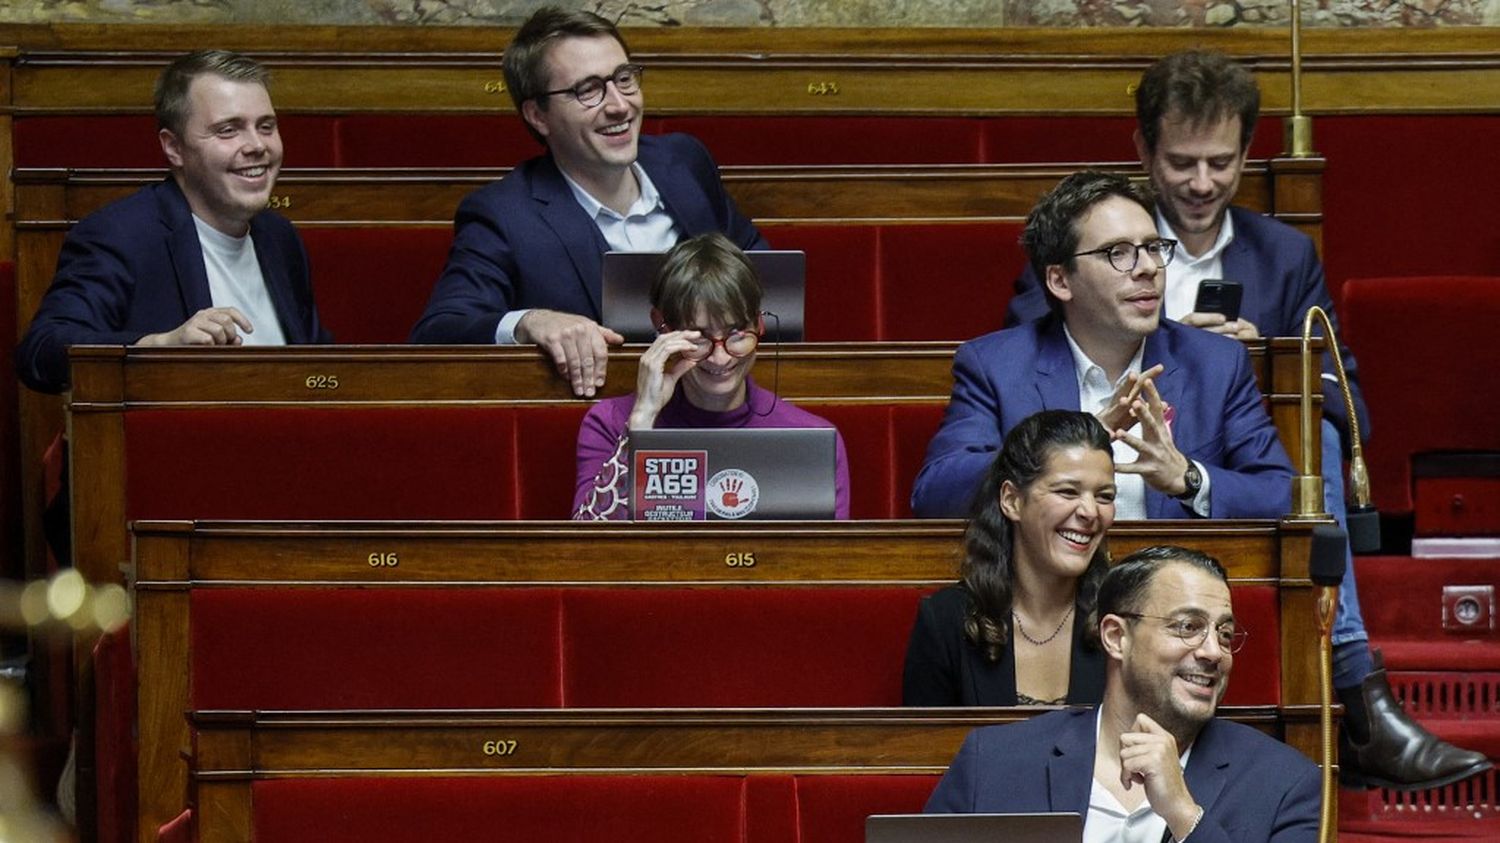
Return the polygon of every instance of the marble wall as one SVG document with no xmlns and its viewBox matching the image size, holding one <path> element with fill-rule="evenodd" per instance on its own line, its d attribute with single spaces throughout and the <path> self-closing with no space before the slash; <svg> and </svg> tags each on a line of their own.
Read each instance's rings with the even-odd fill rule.
<svg viewBox="0 0 1500 843">
<path fill-rule="evenodd" d="M 421 25 L 516 25 L 537 7 L 550 2 L 587 8 L 631 26 L 898 26 L 990 27 L 1003 26 L 1190 26 L 1219 27 L 1284 25 L 1289 18 L 1286 0 L 646 0 L 278 0 L 4 0 L 0 2 L 0 22 L 187 23 Z M 1306 0 L 1302 4 L 1305 24 L 1316 26 L 1357 27 L 1500 25 L 1500 0 Z"/>
</svg>

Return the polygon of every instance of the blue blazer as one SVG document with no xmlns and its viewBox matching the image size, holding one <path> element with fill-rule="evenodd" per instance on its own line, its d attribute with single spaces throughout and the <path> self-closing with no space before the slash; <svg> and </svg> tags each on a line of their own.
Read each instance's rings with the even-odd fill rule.
<svg viewBox="0 0 1500 843">
<path fill-rule="evenodd" d="M 970 733 L 926 805 L 927 813 L 1073 812 L 1087 817 L 1095 757 L 1097 708 L 1056 711 L 1018 723 L 980 728 Z M 1189 837 L 1193 843 L 1311 843 L 1317 839 L 1320 802 L 1319 768 L 1296 750 L 1242 724 L 1216 718 L 1209 721 L 1195 740 L 1183 776 L 1196 802 L 1206 810 L 1198 826 Z"/>
<path fill-rule="evenodd" d="M 1164 319 L 1146 341 L 1142 367 L 1166 366 L 1156 382 L 1163 399 L 1174 407 L 1173 438 L 1180 452 L 1204 465 L 1210 477 L 1210 518 L 1279 518 L 1289 511 L 1293 468 L 1261 400 L 1246 348 L 1238 341 Z M 1051 317 L 979 337 L 960 346 L 953 363 L 954 386 L 950 402 L 914 485 L 911 508 L 918 517 L 957 517 L 969 515 L 971 500 L 1002 444 L 1004 435 L 1025 417 L 1044 409 L 1080 410 L 1076 370 L 1060 318 Z M 1196 517 L 1190 507 L 1147 486 L 1145 504 L 1150 519 Z"/>
<path fill-rule="evenodd" d="M 1326 287 L 1323 269 L 1310 238 L 1278 220 L 1241 207 L 1231 206 L 1229 212 L 1233 219 L 1234 237 L 1222 255 L 1224 277 L 1244 284 L 1241 316 L 1255 324 L 1262 335 L 1269 337 L 1300 337 L 1306 313 L 1313 304 L 1323 308 L 1338 332 L 1338 322 Z M 1011 326 L 1045 316 L 1049 311 L 1044 292 L 1029 264 L 1015 283 L 1015 293 L 1007 311 L 1006 326 Z M 1348 413 L 1336 384 L 1325 377 L 1323 381 L 1324 415 L 1338 427 L 1347 451 L 1349 440 Z M 1368 413 L 1357 380 L 1357 366 L 1349 348 L 1340 341 L 1340 350 L 1351 384 L 1351 390 L 1362 435 L 1367 438 L 1370 430 Z M 1331 355 L 1324 354 L 1323 372 L 1333 373 L 1335 369 Z"/>
<path fill-rule="evenodd" d="M 71 229 L 62 246 L 55 276 L 16 352 L 17 374 L 30 388 L 58 393 L 68 386 L 67 347 L 77 344 L 131 345 L 145 335 L 174 329 L 200 310 L 213 307 L 201 246 L 187 200 L 172 177 L 93 212 Z M 332 337 L 319 321 L 311 286 L 307 255 L 291 222 L 267 210 L 254 216 L 249 229 L 263 277 L 285 338 L 289 344 L 331 343 Z"/>
<path fill-rule="evenodd" d="M 453 246 L 423 315 L 410 334 L 411 343 L 493 344 L 499 319 L 511 309 L 546 308 L 601 319 L 602 255 L 609 249 L 597 225 L 580 206 L 550 155 L 528 160 L 498 182 L 467 195 L 456 212 Z M 744 250 L 769 248 L 751 222 L 741 215 L 722 185 L 715 163 L 701 143 L 685 134 L 640 137 L 638 160 L 659 191 L 667 211 L 688 237 L 719 230 Z"/>
</svg>

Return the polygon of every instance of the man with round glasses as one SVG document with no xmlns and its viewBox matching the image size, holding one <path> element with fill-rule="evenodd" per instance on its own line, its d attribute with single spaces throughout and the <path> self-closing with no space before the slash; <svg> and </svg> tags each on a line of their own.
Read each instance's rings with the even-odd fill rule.
<svg viewBox="0 0 1500 843">
<path fill-rule="evenodd" d="M 605 251 L 665 251 L 679 240 L 712 231 L 724 232 L 741 249 L 765 249 L 767 244 L 726 193 L 713 160 L 699 141 L 685 135 L 642 136 L 644 68 L 631 62 L 625 42 L 613 24 L 590 12 L 540 8 L 521 27 L 502 58 L 507 89 L 529 132 L 546 147 L 546 154 L 522 163 L 510 175 L 467 196 L 456 212 L 453 248 L 422 317 L 411 333 L 416 343 L 535 343 L 543 348 L 578 396 L 591 397 L 604 382 L 609 345 L 624 342 L 619 334 L 600 325 L 602 256 Z"/>
<path fill-rule="evenodd" d="M 1320 808 L 1319 768 L 1296 750 L 1252 728 L 1214 717 L 1233 670 L 1234 656 L 1249 637 L 1235 622 L 1227 573 L 1217 560 L 1196 550 L 1159 545 L 1128 555 L 1104 577 L 1097 594 L 1097 631 L 1106 659 L 1105 693 L 1100 707 L 1052 712 L 1021 723 L 979 729 L 970 734 L 928 802 L 928 813 L 1076 812 L 1085 817 L 1084 843 L 1124 840 L 1231 841 L 1238 843 L 1316 841 Z"/>
<path fill-rule="evenodd" d="M 1279 518 L 1289 509 L 1292 467 L 1260 398 L 1245 346 L 1234 340 L 1160 318 L 1166 267 L 1176 252 L 1176 243 L 1157 234 L 1149 199 L 1141 187 L 1118 175 L 1088 170 L 1068 176 L 1031 211 L 1021 240 L 1053 306 L 1048 317 L 965 342 L 955 356 L 952 399 L 915 483 L 912 510 L 923 518 L 967 515 L 985 471 L 1012 426 L 1042 409 L 1082 409 L 1096 414 L 1114 437 L 1117 519 L 1231 517 Z"/>
</svg>

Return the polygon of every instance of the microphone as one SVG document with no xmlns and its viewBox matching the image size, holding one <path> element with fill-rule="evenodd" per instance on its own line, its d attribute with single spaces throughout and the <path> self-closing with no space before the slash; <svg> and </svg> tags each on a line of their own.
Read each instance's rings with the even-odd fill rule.
<svg viewBox="0 0 1500 843">
<path fill-rule="evenodd" d="M 1336 588 L 1341 584 L 1345 569 L 1347 537 L 1344 531 L 1334 524 L 1319 524 L 1312 530 L 1309 564 L 1310 577 L 1317 586 Z"/>
<path fill-rule="evenodd" d="M 1364 458 L 1357 415 L 1339 345 L 1329 317 L 1321 307 L 1314 305 L 1306 313 L 1301 339 L 1302 382 L 1300 420 L 1301 424 L 1300 473 L 1293 481 L 1293 517 L 1321 519 L 1330 517 L 1323 510 L 1322 474 L 1317 469 L 1318 455 L 1313 447 L 1314 431 L 1321 418 L 1312 411 L 1313 386 L 1321 379 L 1321 372 L 1310 347 L 1315 320 L 1321 323 L 1327 349 L 1333 358 L 1337 384 L 1347 412 L 1349 427 L 1350 466 L 1348 488 L 1352 500 L 1347 509 L 1350 545 L 1354 553 L 1370 553 L 1378 550 L 1381 546 L 1379 516 L 1371 502 L 1368 468 Z M 1342 471 L 1342 466 L 1324 466 L 1323 471 Z"/>
</svg>

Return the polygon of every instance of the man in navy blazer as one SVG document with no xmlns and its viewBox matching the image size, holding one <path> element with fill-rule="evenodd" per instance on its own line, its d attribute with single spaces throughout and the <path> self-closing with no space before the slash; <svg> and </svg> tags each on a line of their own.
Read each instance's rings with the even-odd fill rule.
<svg viewBox="0 0 1500 843">
<path fill-rule="evenodd" d="M 200 51 L 174 60 L 157 83 L 156 106 L 162 144 L 172 175 L 86 217 L 69 232 L 61 251 L 56 274 L 16 352 L 17 372 L 26 385 L 45 392 L 61 392 L 69 383 L 67 347 L 78 344 L 207 345 L 326 343 L 332 340 L 319 321 L 310 285 L 307 259 L 298 235 L 286 219 L 265 209 L 282 160 L 282 145 L 267 88 L 268 74 L 258 63 L 226 51 Z"/>
<path fill-rule="evenodd" d="M 725 192 L 714 162 L 703 145 L 687 135 L 640 137 L 644 104 L 640 84 L 644 68 L 630 62 L 626 45 L 615 26 L 591 12 L 539 9 L 519 30 L 503 59 L 507 88 L 530 132 L 547 147 L 547 154 L 523 163 L 506 177 L 467 196 L 456 213 L 453 247 L 424 314 L 410 336 L 417 343 L 535 343 L 543 347 L 579 396 L 591 396 L 604 380 L 609 345 L 623 342 L 621 335 L 600 325 L 602 256 L 605 251 L 664 251 L 681 239 L 720 230 L 742 249 L 765 249 L 766 243 Z"/>
<path fill-rule="evenodd" d="M 1081 409 L 1098 414 L 1115 438 L 1120 495 L 1116 502 L 1133 518 L 1280 517 L 1289 510 L 1292 467 L 1261 401 L 1245 347 L 1238 341 L 1159 319 L 1164 270 L 1172 254 L 1172 241 L 1157 236 L 1148 200 L 1140 188 L 1121 176 L 1087 171 L 1067 177 L 1033 209 L 1022 237 L 1033 264 L 1046 276 L 1056 312 L 1041 320 L 966 342 L 955 355 L 952 399 L 915 483 L 911 506 L 918 516 L 964 516 L 1006 432 L 1024 417 L 1043 409 Z M 1089 405 L 1084 407 L 1085 383 L 1095 383 Z"/>
<path fill-rule="evenodd" d="M 1230 204 L 1238 187 L 1258 116 L 1259 89 L 1246 67 L 1217 52 L 1187 51 L 1166 56 L 1146 71 L 1136 92 L 1138 127 L 1134 135 L 1136 150 L 1156 193 L 1156 225 L 1162 237 L 1180 239 L 1179 257 L 1168 274 L 1163 314 L 1183 324 L 1241 339 L 1263 336 L 1300 336 L 1307 311 L 1316 304 L 1326 312 L 1337 330 L 1337 322 L 1314 245 L 1307 236 L 1278 221 Z M 1333 632 L 1335 651 L 1334 685 L 1348 713 L 1342 730 L 1341 775 L 1345 783 L 1409 790 L 1439 786 L 1489 769 L 1491 763 L 1480 753 L 1460 749 L 1438 739 L 1402 711 L 1368 645 L 1351 556 L 1342 581 Z M 1346 406 L 1334 376 L 1331 354 L 1324 354 L 1322 441 L 1326 507 L 1342 523 L 1346 512 L 1341 454 L 1353 439 Z M 1231 320 L 1220 314 L 1195 312 L 1195 293 L 1202 278 L 1234 279 L 1244 286 L 1239 319 Z M 1036 271 L 1031 269 L 1019 280 L 1008 316 L 1010 322 L 1038 319 L 1049 311 Z M 1340 345 L 1361 434 L 1369 434 L 1368 414 L 1356 379 L 1358 369 L 1349 350 Z"/>
<path fill-rule="evenodd" d="M 1248 639 L 1234 619 L 1227 575 L 1218 561 L 1198 551 L 1161 545 L 1132 553 L 1108 573 L 1098 591 L 1099 635 L 1106 658 L 1106 689 L 1100 707 L 1053 712 L 1014 724 L 982 728 L 971 733 L 925 806 L 928 813 L 1075 812 L 1085 817 L 1085 840 L 1187 840 L 1196 843 L 1288 843 L 1317 840 L 1321 800 L 1318 768 L 1299 752 L 1254 729 L 1214 716 L 1232 673 L 1234 654 Z"/>
</svg>

